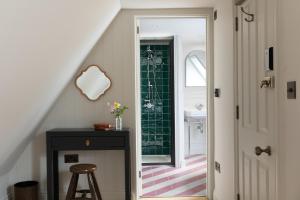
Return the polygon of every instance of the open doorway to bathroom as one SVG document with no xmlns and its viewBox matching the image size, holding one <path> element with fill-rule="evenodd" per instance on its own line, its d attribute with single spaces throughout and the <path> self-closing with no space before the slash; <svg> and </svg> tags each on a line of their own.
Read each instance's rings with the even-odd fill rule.
<svg viewBox="0 0 300 200">
<path fill-rule="evenodd" d="M 209 63 L 208 40 L 208 17 L 145 17 L 138 20 L 137 50 L 137 100 L 139 104 L 137 108 L 137 129 L 138 134 L 137 138 L 140 150 L 137 159 L 140 163 L 139 174 L 140 196 L 149 198 L 166 197 L 199 197 L 208 196 L 209 164 L 209 124 L 208 111 L 211 111 L 210 106 L 211 97 L 209 92 L 211 85 L 209 81 Z"/>
</svg>

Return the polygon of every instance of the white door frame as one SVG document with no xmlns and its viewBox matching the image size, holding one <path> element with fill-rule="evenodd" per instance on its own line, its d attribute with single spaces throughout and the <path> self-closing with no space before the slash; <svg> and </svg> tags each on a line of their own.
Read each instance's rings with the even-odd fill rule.
<svg viewBox="0 0 300 200">
<path fill-rule="evenodd" d="M 141 145 L 141 111 L 140 104 L 141 106 L 140 89 L 140 39 L 137 30 L 139 26 L 140 19 L 151 18 L 206 18 L 207 34 L 207 43 L 206 47 L 207 57 L 207 78 L 207 109 L 208 113 L 207 124 L 207 156 L 208 154 L 207 163 L 207 195 L 210 200 L 213 196 L 214 184 L 214 79 L 213 44 L 213 12 L 206 12 L 206 13 L 195 15 L 187 15 L 189 16 L 181 15 L 138 15 L 134 16 L 135 50 L 135 106 L 136 114 L 135 112 L 136 136 L 136 150 L 135 155 L 136 159 L 135 174 L 132 176 L 136 178 L 136 190 L 135 199 L 139 199 L 142 194 L 142 187 L 141 179 L 139 176 L 141 169 L 142 164 L 141 157 Z"/>
</svg>

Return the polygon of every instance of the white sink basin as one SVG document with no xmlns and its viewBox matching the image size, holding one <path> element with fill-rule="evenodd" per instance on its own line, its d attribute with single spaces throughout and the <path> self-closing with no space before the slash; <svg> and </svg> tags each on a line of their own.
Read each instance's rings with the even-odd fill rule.
<svg viewBox="0 0 300 200">
<path fill-rule="evenodd" d="M 201 117 L 205 117 L 207 116 L 207 112 L 204 110 L 199 110 L 201 111 L 197 110 L 185 110 L 184 113 L 185 117 L 197 118 Z"/>
</svg>

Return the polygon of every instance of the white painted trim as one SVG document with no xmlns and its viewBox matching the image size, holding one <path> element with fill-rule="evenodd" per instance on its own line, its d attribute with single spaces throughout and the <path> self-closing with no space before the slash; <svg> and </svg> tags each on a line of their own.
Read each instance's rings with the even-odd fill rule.
<svg viewBox="0 0 300 200">
<path fill-rule="evenodd" d="M 184 118 L 183 114 L 180 115 L 179 113 L 184 113 L 184 74 L 186 74 L 182 72 L 183 68 L 180 68 L 180 63 L 185 61 L 184 60 L 186 59 L 178 55 L 183 54 L 182 44 L 181 46 L 180 38 L 178 36 L 174 36 L 174 91 L 174 100 L 175 100 L 174 104 L 175 110 L 174 108 L 175 122 L 175 167 L 179 168 L 185 166 L 185 161 L 184 157 L 185 153 L 185 149 L 184 144 L 185 144 L 184 131 Z"/>
<path fill-rule="evenodd" d="M 213 12 L 211 12 L 206 16 L 207 22 L 207 43 L 206 47 L 207 57 L 207 78 L 208 76 L 207 83 L 207 111 L 208 115 L 207 126 L 207 156 L 208 154 L 207 163 L 208 166 L 207 171 L 208 176 L 207 181 L 207 189 L 208 197 L 209 199 L 213 199 L 214 186 L 214 171 L 215 173 L 214 166 L 214 135 L 215 137 L 214 130 L 214 60 L 213 37 L 214 33 L 213 26 Z"/>
<path fill-rule="evenodd" d="M 141 173 L 142 160 L 141 157 L 142 153 L 141 144 L 141 109 L 140 104 L 141 106 L 140 89 L 140 37 L 138 31 L 137 33 L 137 28 L 139 28 L 139 19 L 136 17 L 134 17 L 134 21 L 135 27 L 134 25 L 135 41 L 135 93 L 135 115 L 136 135 L 135 133 L 136 138 L 136 142 L 135 143 L 136 147 L 135 158 L 136 156 L 136 161 L 135 166 L 136 164 L 134 175 L 136 179 L 136 188 L 135 199 L 139 199 L 140 194 L 142 194 L 142 184 L 140 176 L 139 178 L 139 173 Z"/>
<path fill-rule="evenodd" d="M 210 59 L 207 59 L 207 64 L 208 68 L 207 73 L 208 80 L 207 81 L 207 109 L 208 113 L 207 132 L 208 133 L 207 142 L 208 153 L 207 151 L 208 158 L 207 162 L 208 166 L 207 171 L 208 175 L 207 180 L 207 190 L 209 199 L 213 199 L 214 183 L 214 76 L 213 53 L 213 13 L 208 11 L 208 12 L 202 14 L 196 15 L 180 15 L 176 16 L 172 15 L 135 15 L 134 20 L 135 28 L 134 26 L 135 38 L 135 89 L 136 93 L 135 98 L 136 113 L 135 117 L 136 129 L 136 164 L 136 169 L 135 173 L 136 181 L 136 199 L 140 199 L 142 192 L 141 184 L 141 180 L 138 176 L 139 172 L 141 169 L 141 133 L 140 96 L 140 64 L 139 41 L 140 39 L 136 31 L 139 24 L 139 20 L 145 18 L 198 18 L 202 17 L 207 19 L 207 57 Z"/>
</svg>

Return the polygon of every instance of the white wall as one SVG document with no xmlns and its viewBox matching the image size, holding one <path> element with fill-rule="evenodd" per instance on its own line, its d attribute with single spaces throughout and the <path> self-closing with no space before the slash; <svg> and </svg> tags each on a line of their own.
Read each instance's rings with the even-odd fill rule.
<svg viewBox="0 0 300 200">
<path fill-rule="evenodd" d="M 188 110 L 195 110 L 195 105 L 200 104 L 204 105 L 204 108 L 202 109 L 206 109 L 207 103 L 207 91 L 206 87 L 185 87 L 184 91 L 185 101 L 184 100 L 185 108 Z"/>
<path fill-rule="evenodd" d="M 214 31 L 215 36 L 214 41 L 214 54 L 215 88 L 221 88 L 221 98 L 215 98 L 215 160 L 221 164 L 221 173 L 215 172 L 215 185 L 214 200 L 235 200 L 234 169 L 234 93 L 233 86 L 234 64 L 233 55 L 234 51 L 233 44 L 233 29 L 234 31 L 233 23 L 233 5 L 232 0 L 221 0 L 216 3 L 216 9 L 218 13 L 218 18 L 215 22 Z"/>
<path fill-rule="evenodd" d="M 182 16 L 210 12 L 206 9 L 174 9 L 170 10 L 122 10 L 101 38 L 87 58 L 82 66 L 85 67 L 91 64 L 98 64 L 104 69 L 112 80 L 112 87 L 98 102 L 91 102 L 85 99 L 77 90 L 74 86 L 74 80 L 72 79 L 60 96 L 48 114 L 38 128 L 31 144 L 26 149 L 18 160 L 16 166 L 11 170 L 9 184 L 19 181 L 33 178 L 41 181 L 41 193 L 46 194 L 46 169 L 45 146 L 45 131 L 52 128 L 61 127 L 90 127 L 97 122 L 108 122 L 113 123 L 114 119 L 109 113 L 106 103 L 117 100 L 129 106 L 129 110 L 124 117 L 124 125 L 131 128 L 132 172 L 135 171 L 135 134 L 134 130 L 135 126 L 135 75 L 134 68 L 135 64 L 134 37 L 134 15 L 178 15 Z M 113 151 L 111 152 L 92 152 L 91 159 L 85 161 L 95 162 L 105 170 L 107 174 L 114 174 L 116 169 L 116 176 L 123 170 L 123 166 L 119 163 L 122 159 L 122 154 Z M 122 175 L 106 181 L 106 194 L 114 192 L 116 196 L 110 196 L 114 200 L 118 200 L 122 193 L 122 185 L 115 182 L 122 182 Z M 61 173 L 65 173 L 66 169 L 65 165 L 61 164 L 60 167 L 62 169 Z M 133 188 L 133 193 L 135 188 L 135 177 L 132 173 Z M 107 169 L 113 165 L 110 163 L 117 163 L 114 169 Z M 93 160 L 94 154 L 100 158 L 99 161 Z M 108 190 L 109 187 L 113 189 Z"/>
<path fill-rule="evenodd" d="M 299 89 L 297 89 L 297 99 L 293 100 L 288 100 L 286 96 L 286 87 L 287 81 L 297 81 L 297 87 L 300 88 L 300 63 L 299 59 L 300 33 L 300 21 L 299 12 L 300 2 L 293 0 L 286 0 L 282 1 L 278 0 L 278 18 L 277 16 L 278 23 L 277 30 L 278 48 L 277 52 L 278 58 L 279 76 L 277 84 L 279 99 L 278 97 L 279 109 L 279 139 L 278 137 L 279 145 L 279 176 L 278 183 L 279 199 L 283 199 L 296 200 L 300 198 L 300 194 L 299 185 L 300 175 L 299 171 L 300 167 L 300 161 L 299 157 L 300 145 L 299 146 L 300 136 L 299 132 L 300 126 L 299 122 L 300 110 Z"/>
</svg>

